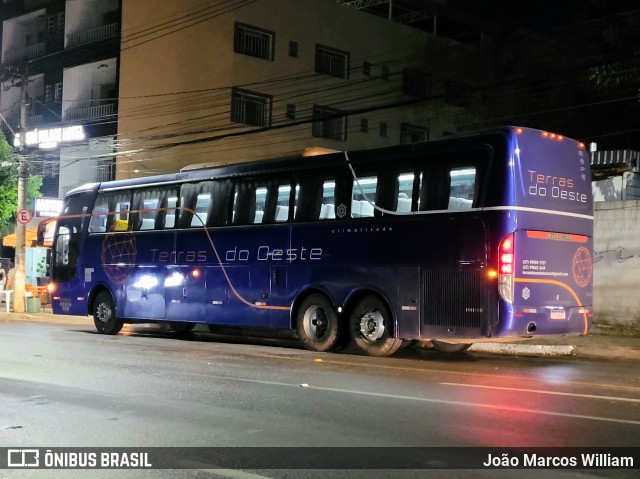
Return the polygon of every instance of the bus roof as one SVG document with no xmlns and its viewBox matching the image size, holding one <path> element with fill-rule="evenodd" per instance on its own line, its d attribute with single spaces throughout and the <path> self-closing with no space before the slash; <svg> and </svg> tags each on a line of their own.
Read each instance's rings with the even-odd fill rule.
<svg viewBox="0 0 640 479">
<path fill-rule="evenodd" d="M 71 195 L 97 188 L 101 190 L 119 189 L 160 184 L 180 183 L 189 181 L 242 176 L 246 176 L 260 172 L 285 172 L 293 170 L 304 170 L 318 167 L 334 165 L 338 162 L 345 162 L 345 152 L 350 162 L 354 164 L 380 160 L 388 158 L 391 153 L 407 158 L 418 156 L 422 153 L 427 152 L 433 153 L 449 151 L 460 148 L 468 148 L 489 141 L 506 140 L 506 137 L 515 135 L 518 128 L 522 130 L 533 130 L 529 128 L 508 126 L 456 137 L 429 141 L 349 151 L 327 151 L 326 154 L 309 156 L 301 154 L 297 156 L 240 163 L 219 166 L 193 165 L 184 168 L 179 172 L 158 175 L 96 183 L 86 184 L 69 191 L 66 195 Z"/>
</svg>

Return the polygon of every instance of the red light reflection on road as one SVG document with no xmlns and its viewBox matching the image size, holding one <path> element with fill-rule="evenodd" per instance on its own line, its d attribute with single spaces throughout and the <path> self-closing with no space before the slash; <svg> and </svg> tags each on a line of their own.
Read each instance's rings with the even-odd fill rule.
<svg viewBox="0 0 640 479">
<path fill-rule="evenodd" d="M 558 398 L 532 393 L 526 393 L 504 390 L 510 388 L 517 389 L 522 388 L 522 378 L 502 378 L 499 383 L 491 386 L 503 389 L 452 388 L 452 395 L 448 396 L 450 400 L 468 404 L 470 406 L 458 409 L 458 414 L 453 417 L 448 432 L 452 440 L 474 446 L 499 447 L 545 447 L 566 445 L 572 436 L 566 425 L 564 418 L 546 414 L 539 414 L 535 411 L 553 411 Z"/>
</svg>

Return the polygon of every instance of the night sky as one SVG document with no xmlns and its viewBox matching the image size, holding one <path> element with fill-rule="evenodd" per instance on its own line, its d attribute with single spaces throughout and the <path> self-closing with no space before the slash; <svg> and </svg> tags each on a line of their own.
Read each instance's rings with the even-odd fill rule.
<svg viewBox="0 0 640 479">
<path fill-rule="evenodd" d="M 513 43 L 513 38 L 525 32 L 534 32 L 565 51 L 565 56 L 549 58 L 544 72 L 545 82 L 552 87 L 564 83 L 569 84 L 565 103 L 557 102 L 558 111 L 548 114 L 514 115 L 512 123 L 546 129 L 557 128 L 559 132 L 587 142 L 597 142 L 599 149 L 640 149 L 640 5 L 637 1 L 619 0 L 481 0 L 448 0 L 450 6 L 491 22 L 498 27 L 498 47 L 504 49 Z"/>
</svg>

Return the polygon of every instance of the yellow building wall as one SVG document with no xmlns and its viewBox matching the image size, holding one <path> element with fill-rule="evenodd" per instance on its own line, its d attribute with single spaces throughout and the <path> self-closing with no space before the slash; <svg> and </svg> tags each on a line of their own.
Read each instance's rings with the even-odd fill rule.
<svg viewBox="0 0 640 479">
<path fill-rule="evenodd" d="M 172 172 L 185 166 L 200 163 L 225 164 L 300 154 L 308 146 L 320 146 L 340 150 L 399 144 L 401 122 L 429 128 L 431 140 L 440 137 L 446 132 L 456 132 L 470 115 L 464 109 L 448 105 L 442 99 L 444 80 L 451 79 L 472 85 L 486 82 L 491 75 L 480 49 L 462 45 L 401 24 L 338 4 L 333 0 L 260 0 L 236 9 L 217 1 L 187 0 L 168 2 L 153 0 L 123 0 L 119 95 L 117 178 Z M 272 96 L 272 124 L 269 130 L 256 132 L 257 127 L 231 122 L 231 90 L 234 86 Z M 238 22 L 275 32 L 274 60 L 270 61 L 234 52 L 234 22 Z M 348 118 L 346 142 L 313 137 L 310 119 L 314 104 L 345 110 L 365 110 Z M 351 55 L 349 79 L 342 79 L 314 73 L 316 43 L 347 52 Z M 402 70 L 406 67 L 429 72 L 432 77 L 432 99 L 400 107 L 384 107 L 416 99 L 402 93 Z M 296 120 L 285 117 L 287 104 L 296 104 Z M 289 41 L 298 42 L 298 57 L 289 57 Z M 379 136 L 380 121 L 388 124 L 387 137 Z M 361 133 L 361 117 L 369 121 L 369 133 Z M 371 63 L 371 77 L 362 73 L 364 61 Z M 381 78 L 383 65 L 389 68 L 389 79 Z"/>
</svg>

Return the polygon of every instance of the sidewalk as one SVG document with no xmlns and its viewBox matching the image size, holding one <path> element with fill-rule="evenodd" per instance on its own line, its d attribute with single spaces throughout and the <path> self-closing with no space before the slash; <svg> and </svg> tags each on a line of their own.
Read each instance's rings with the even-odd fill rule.
<svg viewBox="0 0 640 479">
<path fill-rule="evenodd" d="M 473 352 L 499 354 L 509 354 L 523 356 L 565 356 L 574 355 L 579 357 L 618 360 L 640 361 L 640 333 L 632 331 L 623 331 L 596 325 L 588 335 L 582 336 L 542 336 L 513 342 L 475 343 L 468 351 Z M 93 329 L 93 321 L 90 317 L 55 315 L 49 311 L 34 313 L 7 313 L 3 309 L 0 313 L 0 321 L 30 321 L 85 326 Z"/>
</svg>

